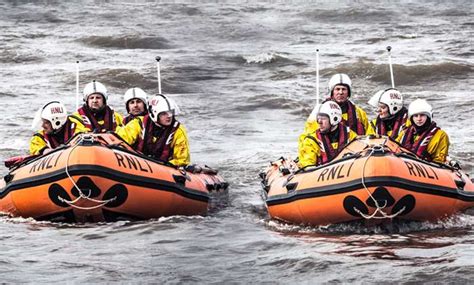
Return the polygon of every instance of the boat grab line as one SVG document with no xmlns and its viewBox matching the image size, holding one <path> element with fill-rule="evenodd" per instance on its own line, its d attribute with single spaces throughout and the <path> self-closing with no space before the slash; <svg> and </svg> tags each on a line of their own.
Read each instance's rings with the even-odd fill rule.
<svg viewBox="0 0 474 285">
<path fill-rule="evenodd" d="M 72 153 L 76 147 L 80 145 L 80 143 L 85 139 L 81 136 L 79 142 L 69 151 L 66 162 L 65 171 L 67 176 L 78 191 L 79 195 L 76 199 L 70 201 L 59 196 L 58 197 L 59 200 L 75 208 L 83 210 L 89 210 L 99 208 L 117 199 L 116 196 L 112 198 L 105 200 L 99 200 L 90 198 L 91 193 L 92 193 L 91 189 L 86 189 L 90 191 L 88 191 L 88 195 L 85 195 L 82 189 L 80 189 L 72 177 L 69 173 L 69 160 Z M 75 205 L 80 199 L 84 199 L 93 202 L 97 203 L 99 204 L 94 206 L 88 207 L 84 207 Z"/>
<path fill-rule="evenodd" d="M 397 212 L 391 215 L 388 214 L 382 210 L 387 206 L 387 202 L 385 199 L 385 204 L 382 206 L 379 205 L 378 200 L 374 198 L 372 194 L 367 187 L 365 183 L 365 170 L 367 163 L 369 159 L 376 151 L 380 151 L 384 152 L 385 144 L 387 140 L 386 138 L 381 144 L 375 145 L 366 145 L 370 148 L 370 152 L 366 158 L 362 170 L 362 175 L 361 179 L 363 187 L 367 191 L 368 195 L 375 205 L 376 209 L 373 214 L 369 215 L 364 214 L 358 209 L 354 207 L 353 209 L 359 214 L 366 219 L 370 219 L 374 218 L 378 219 L 389 218 L 393 218 L 397 216 L 405 210 L 405 206 Z M 379 213 L 383 216 L 375 216 Z"/>
</svg>

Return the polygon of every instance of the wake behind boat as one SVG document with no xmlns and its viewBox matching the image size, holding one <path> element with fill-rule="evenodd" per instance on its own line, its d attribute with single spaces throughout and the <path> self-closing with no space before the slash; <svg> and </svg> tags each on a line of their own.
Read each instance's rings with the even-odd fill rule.
<svg viewBox="0 0 474 285">
<path fill-rule="evenodd" d="M 175 215 L 202 215 L 207 213 L 209 200 L 217 195 L 213 193 L 224 193 L 228 185 L 216 171 L 207 167 L 195 166 L 179 169 L 163 162 L 154 160 L 135 151 L 117 136 L 111 133 L 93 134 L 89 133 L 76 135 L 66 146 L 58 148 L 45 155 L 19 163 L 0 181 L 0 211 L 13 216 L 30 217 L 40 220 L 48 220 L 66 222 L 92 222 L 147 219 Z"/>
<path fill-rule="evenodd" d="M 387 137 L 360 136 L 346 146 L 332 162 L 321 166 L 311 166 L 299 169 L 294 161 L 282 158 L 272 164 L 261 175 L 266 203 L 271 217 L 291 223 L 317 226 L 364 220 L 370 224 L 389 223 L 397 219 L 413 221 L 435 221 L 465 210 L 474 206 L 474 183 L 462 170 L 444 164 L 430 163 L 420 159 Z"/>
</svg>

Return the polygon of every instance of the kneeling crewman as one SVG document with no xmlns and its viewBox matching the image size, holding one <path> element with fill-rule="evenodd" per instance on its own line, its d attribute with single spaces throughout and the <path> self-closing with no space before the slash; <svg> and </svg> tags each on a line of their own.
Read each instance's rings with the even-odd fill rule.
<svg viewBox="0 0 474 285">
<path fill-rule="evenodd" d="M 82 132 L 88 132 L 87 128 L 85 128 L 80 119 L 74 116 L 68 116 L 67 111 L 64 105 L 56 100 L 48 103 L 37 112 L 37 118 L 35 118 L 34 127 L 40 124 L 43 129 L 34 134 L 30 142 L 30 155 L 38 155 L 45 154 L 65 143 L 76 134 Z"/>
<path fill-rule="evenodd" d="M 127 125 L 117 130 L 118 135 L 137 150 L 144 154 L 159 160 L 168 162 L 178 167 L 185 166 L 190 164 L 190 155 L 188 139 L 183 125 L 175 119 L 175 113 L 177 106 L 172 100 L 162 95 L 158 95 L 150 98 L 148 106 L 148 114 L 144 116 L 142 120 L 138 117 L 129 122 Z"/>
<path fill-rule="evenodd" d="M 337 103 L 333 101 L 327 101 L 321 105 L 317 113 L 317 121 L 319 128 L 314 132 L 310 132 L 306 133 L 299 147 L 299 161 L 300 167 L 303 167 L 311 165 L 320 165 L 325 164 L 334 159 L 345 146 L 358 135 L 342 122 L 342 113 L 341 109 Z"/>
</svg>

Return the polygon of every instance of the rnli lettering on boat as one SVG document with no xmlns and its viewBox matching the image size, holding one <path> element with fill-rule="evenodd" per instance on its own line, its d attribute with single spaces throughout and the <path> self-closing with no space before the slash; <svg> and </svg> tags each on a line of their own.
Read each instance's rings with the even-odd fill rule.
<svg viewBox="0 0 474 285">
<path fill-rule="evenodd" d="M 39 171 L 47 169 L 52 169 L 50 168 L 56 167 L 62 152 L 58 152 L 58 153 L 44 157 L 35 162 L 30 166 L 29 173 L 33 173 Z"/>
<path fill-rule="evenodd" d="M 428 178 L 431 179 L 439 180 L 438 176 L 432 167 L 421 164 L 420 163 L 404 161 L 404 162 L 408 169 L 409 173 L 411 176 Z"/>
<path fill-rule="evenodd" d="M 145 159 L 124 153 L 114 151 L 115 156 L 118 166 L 123 168 L 136 170 L 149 173 L 153 173 L 152 167 L 150 165 Z"/>
<path fill-rule="evenodd" d="M 350 165 L 346 164 L 341 164 L 326 168 L 320 172 L 317 182 L 321 181 L 338 179 L 343 178 L 350 176 L 351 169 L 354 163 L 352 162 Z"/>
</svg>

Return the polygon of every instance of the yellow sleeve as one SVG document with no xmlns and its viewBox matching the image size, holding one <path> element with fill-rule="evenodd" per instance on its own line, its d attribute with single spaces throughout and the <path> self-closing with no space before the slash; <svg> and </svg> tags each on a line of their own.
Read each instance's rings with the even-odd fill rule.
<svg viewBox="0 0 474 285">
<path fill-rule="evenodd" d="M 318 122 L 313 120 L 309 121 L 309 120 L 305 122 L 305 126 L 304 133 L 315 133 L 318 128 L 319 128 L 319 124 L 317 123 Z"/>
<path fill-rule="evenodd" d="M 366 131 L 366 135 L 375 134 L 374 130 L 370 127 L 368 118 L 366 113 L 363 109 L 358 106 L 356 106 L 356 111 L 358 120 L 360 120 L 360 121 L 364 127 L 365 131 Z"/>
<path fill-rule="evenodd" d="M 298 141 L 298 146 L 299 148 L 301 144 L 302 146 L 303 141 L 307 135 L 312 134 L 314 134 L 319 127 L 319 124 L 314 120 L 310 120 L 308 117 L 308 119 L 305 123 L 305 125 L 303 133 L 299 136 Z"/>
<path fill-rule="evenodd" d="M 82 124 L 84 128 L 84 132 L 92 132 L 92 130 L 87 127 L 86 128 L 83 122 L 87 119 L 88 121 L 88 119 L 81 116 L 78 111 L 77 111 L 73 113 L 72 116 L 73 117 L 79 118 L 81 120 L 81 124 Z"/>
<path fill-rule="evenodd" d="M 320 148 L 318 144 L 316 142 L 314 136 L 308 135 L 309 134 L 304 134 L 301 136 L 305 135 L 305 136 L 302 140 L 298 150 L 299 154 L 298 153 L 299 161 L 299 167 L 303 167 L 311 165 L 316 165 L 317 159 L 320 155 Z"/>
<path fill-rule="evenodd" d="M 45 140 L 43 136 L 42 131 L 38 132 L 39 133 L 34 134 L 30 141 L 29 152 L 30 150 L 30 155 L 39 155 L 47 148 L 48 148 L 47 142 Z"/>
<path fill-rule="evenodd" d="M 122 126 L 123 126 L 123 116 L 121 114 L 114 110 L 114 116 L 117 127 Z"/>
<path fill-rule="evenodd" d="M 352 141 L 353 140 L 358 137 L 358 134 L 355 132 L 351 130 L 349 132 L 349 136 L 348 143 Z"/>
<path fill-rule="evenodd" d="M 449 144 L 450 146 L 449 138 L 445 131 L 439 129 L 430 141 L 427 147 L 427 151 L 431 156 L 433 161 L 436 162 L 440 163 L 444 163 L 446 162 L 446 158 L 448 154 Z"/>
<path fill-rule="evenodd" d="M 141 134 L 142 130 L 142 121 L 137 117 L 132 120 L 126 125 L 121 127 L 117 127 L 115 133 L 119 136 L 126 142 L 131 145 L 133 145 L 137 140 Z"/>
<path fill-rule="evenodd" d="M 78 133 L 82 133 L 89 132 L 89 129 L 84 126 L 82 120 L 78 119 L 80 118 L 80 116 L 76 116 L 72 115 L 74 116 L 69 116 L 69 120 L 76 125 L 75 128 L 74 135 Z"/>
<path fill-rule="evenodd" d="M 181 123 L 174 136 L 172 144 L 173 144 L 173 157 L 169 162 L 176 166 L 184 166 L 189 165 L 191 161 L 190 158 L 190 153 L 189 144 L 186 132 L 186 130 Z"/>
</svg>

